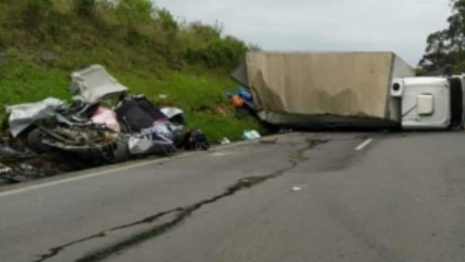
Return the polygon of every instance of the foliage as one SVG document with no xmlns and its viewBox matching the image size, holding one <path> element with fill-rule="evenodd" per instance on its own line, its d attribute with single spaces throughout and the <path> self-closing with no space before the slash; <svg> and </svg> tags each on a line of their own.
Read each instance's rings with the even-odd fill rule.
<svg viewBox="0 0 465 262">
<path fill-rule="evenodd" d="M 143 94 L 160 106 L 179 106 L 186 112 L 189 127 L 202 129 L 213 143 L 220 143 L 222 137 L 227 137 L 235 140 L 241 138 L 242 131 L 246 129 L 256 129 L 263 133 L 264 129 L 252 117 L 236 118 L 233 106 L 224 95 L 225 91 L 234 89 L 236 85 L 226 77 L 220 77 L 207 73 L 200 75 L 177 72 L 165 72 L 165 78 L 161 80 L 142 69 L 127 71 L 109 71 L 123 84 L 129 87 L 131 92 L 135 94 Z M 13 104 L 38 101 L 50 97 L 56 97 L 62 99 L 69 100 L 72 95 L 68 92 L 69 80 L 69 72 L 61 69 L 47 69 L 31 64 L 18 61 L 12 58 L 0 61 L 0 88 L 2 92 L 0 99 L 0 104 L 4 106 Z M 166 95 L 167 99 L 159 99 L 160 94 Z M 3 116 L 0 112 L 0 121 Z"/>
<path fill-rule="evenodd" d="M 162 9 L 157 12 L 157 17 L 160 22 L 162 29 L 168 32 L 173 33 L 177 33 L 179 29 L 179 25 L 178 24 L 171 13 L 167 10 L 166 9 Z"/>
<path fill-rule="evenodd" d="M 258 45 L 253 43 L 249 43 L 247 47 L 248 51 L 251 52 L 258 52 L 262 51 L 262 48 Z"/>
<path fill-rule="evenodd" d="M 223 26 L 218 22 L 212 25 L 204 24 L 200 22 L 186 23 L 178 21 L 167 9 L 159 9 L 149 0 L 27 0 L 23 1 L 11 0 L 1 0 L 0 5 L 0 46 L 13 46 L 18 49 L 29 48 L 33 43 L 35 48 L 40 49 L 61 48 L 66 52 L 70 48 L 62 48 L 68 45 L 86 47 L 100 48 L 108 44 L 122 43 L 136 49 L 145 50 L 149 53 L 146 57 L 161 57 L 167 64 L 194 65 L 228 72 L 244 59 L 247 50 L 258 51 L 259 47 L 252 45 L 247 46 L 243 41 L 230 36 L 223 35 Z M 155 59 L 158 63 L 161 59 Z"/>
<path fill-rule="evenodd" d="M 116 8 L 115 10 L 117 15 L 121 17 L 122 20 L 128 24 L 142 24 L 147 23 L 151 20 L 151 16 L 153 11 L 152 3 L 148 0 L 121 0 L 116 4 Z"/>
<path fill-rule="evenodd" d="M 193 63 L 197 62 L 201 62 L 209 68 L 215 68 L 223 66 L 227 66 L 228 68 L 232 68 L 240 63 L 243 59 L 244 54 L 246 53 L 247 49 L 246 45 L 241 41 L 231 36 L 228 36 L 223 39 L 212 37 L 207 43 L 207 41 L 198 45 L 187 48 L 185 55 L 188 61 Z"/>
<path fill-rule="evenodd" d="M 456 66 L 456 70 L 461 70 L 465 69 L 464 65 L 465 57 L 465 0 L 450 0 L 450 4 L 452 9 L 452 14 L 447 20 L 449 24 L 448 28 L 430 34 L 427 39 L 427 47 L 424 55 L 419 64 L 425 71 L 431 71 L 450 64 L 451 65 Z"/>
<path fill-rule="evenodd" d="M 0 107 L 9 104 L 38 101 L 50 96 L 69 100 L 71 96 L 67 91 L 70 73 L 93 64 L 101 64 L 134 93 L 143 93 L 160 105 L 175 106 L 181 107 L 186 112 L 190 126 L 202 129 L 213 142 L 219 142 L 223 136 L 233 139 L 239 139 L 243 129 L 260 129 L 258 122 L 251 118 L 237 118 L 233 107 L 223 93 L 233 90 L 236 84 L 229 79 L 230 70 L 237 66 L 244 58 L 248 47 L 244 42 L 231 36 L 224 36 L 220 23 L 209 25 L 198 22 L 190 23 L 179 21 L 166 9 L 159 9 L 148 0 L 0 0 L 0 89 L 3 93 L 0 97 Z M 159 94 L 166 94 L 168 99 L 158 100 Z"/>
<path fill-rule="evenodd" d="M 47 17 L 48 14 L 52 8 L 52 2 L 49 0 L 27 0 L 26 3 L 26 7 L 24 11 L 24 15 L 26 23 L 27 26 L 36 27 L 40 21 L 41 20 Z"/>
<path fill-rule="evenodd" d="M 87 17 L 92 15 L 93 14 L 96 3 L 96 0 L 73 0 L 73 6 L 75 10 L 77 13 Z"/>
</svg>

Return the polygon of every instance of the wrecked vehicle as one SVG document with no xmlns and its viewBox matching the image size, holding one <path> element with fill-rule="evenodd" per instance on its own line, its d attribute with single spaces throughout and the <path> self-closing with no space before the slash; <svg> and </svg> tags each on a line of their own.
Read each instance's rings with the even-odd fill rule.
<svg viewBox="0 0 465 262">
<path fill-rule="evenodd" d="M 57 151 L 65 152 L 71 154 L 81 157 L 83 161 L 96 163 L 101 162 L 121 162 L 128 159 L 127 145 L 124 139 L 118 134 L 104 125 L 99 125 L 92 123 L 84 123 L 78 124 L 71 122 L 59 114 L 55 119 L 39 124 L 37 128 L 29 133 L 28 138 L 28 146 L 34 151 L 42 154 Z"/>
<path fill-rule="evenodd" d="M 153 155 L 168 155 L 182 150 L 208 150 L 210 145 L 204 134 L 199 130 L 183 131 L 187 124 L 184 113 L 181 109 L 173 107 L 160 108 L 143 95 L 130 95 L 128 89 L 114 78 L 101 65 L 94 65 L 71 74 L 72 83 L 69 89 L 74 95 L 72 104 L 52 97 L 39 102 L 9 106 L 6 108 L 9 115 L 8 123 L 11 139 L 5 137 L 6 144 L 0 147 L 0 180 L 16 183 L 72 171 L 80 170 L 93 166 L 122 162 L 131 159 Z"/>
<path fill-rule="evenodd" d="M 75 95 L 71 104 L 54 98 L 48 98 L 40 102 L 16 105 L 7 107 L 9 128 L 12 138 L 18 140 L 25 140 L 26 148 L 36 153 L 38 157 L 47 155 L 58 154 L 64 158 L 94 165 L 122 162 L 132 158 L 150 155 L 166 155 L 176 152 L 184 146 L 186 120 L 183 111 L 177 108 L 159 108 L 143 95 L 128 95 L 128 88 L 124 86 L 114 78 L 100 65 L 94 65 L 71 74 L 72 83 L 70 89 Z M 31 166 L 24 162 L 22 167 L 10 169 L 3 167 L 0 177 L 9 181 L 22 182 L 14 171 L 24 172 Z M 4 146 L 0 157 L 7 157 L 10 164 L 12 159 L 19 158 L 21 154 L 9 147 Z"/>
<path fill-rule="evenodd" d="M 9 125 L 12 136 L 16 137 L 32 125 L 37 121 L 48 117 L 54 115 L 55 111 L 59 108 L 65 105 L 64 101 L 59 100 L 55 98 L 47 98 L 40 102 L 23 104 L 11 106 L 6 106 L 6 112 L 9 116 Z"/>
<path fill-rule="evenodd" d="M 424 77 L 415 77 L 415 69 L 391 52 L 365 53 L 314 52 L 302 53 L 279 53 L 256 52 L 247 54 L 246 61 L 232 76 L 235 80 L 251 89 L 259 118 L 268 123 L 276 125 L 310 129 L 337 128 L 401 128 L 405 130 L 436 129 L 442 130 L 462 128 L 465 119 L 464 108 L 464 76 Z"/>
<path fill-rule="evenodd" d="M 132 97 L 125 97 L 121 99 L 115 109 L 115 111 L 121 124 L 121 128 L 123 133 L 129 134 L 129 151 L 131 155 L 162 154 L 168 154 L 176 151 L 177 147 L 181 146 L 183 135 L 183 130 L 185 121 L 181 110 L 169 109 L 176 112 L 171 113 L 172 119 L 182 119 L 174 123 L 156 106 L 144 96 L 134 96 Z"/>
</svg>

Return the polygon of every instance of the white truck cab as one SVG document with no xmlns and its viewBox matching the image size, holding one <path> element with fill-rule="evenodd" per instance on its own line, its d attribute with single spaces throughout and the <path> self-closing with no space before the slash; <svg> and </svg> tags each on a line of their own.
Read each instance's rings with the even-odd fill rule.
<svg viewBox="0 0 465 262">
<path fill-rule="evenodd" d="M 400 117 L 402 129 L 407 130 L 420 130 L 424 129 L 433 130 L 458 129 L 463 127 L 465 118 L 464 115 L 464 94 L 463 90 L 464 84 L 464 75 L 460 76 L 440 77 L 414 77 L 398 78 L 394 79 L 391 88 L 391 96 L 393 100 L 401 100 L 396 104 L 401 106 L 400 113 Z"/>
</svg>

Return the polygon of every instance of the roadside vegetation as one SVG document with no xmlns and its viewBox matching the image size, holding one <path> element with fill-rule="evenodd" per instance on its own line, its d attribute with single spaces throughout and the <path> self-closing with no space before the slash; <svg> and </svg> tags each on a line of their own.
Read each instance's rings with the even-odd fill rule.
<svg viewBox="0 0 465 262">
<path fill-rule="evenodd" d="M 168 10 L 158 8 L 148 0 L 0 0 L 0 106 L 28 102 L 34 102 L 50 96 L 69 100 L 71 96 L 67 89 L 70 83 L 69 75 L 73 72 L 93 64 L 101 64 L 133 93 L 137 94 L 142 93 L 161 106 L 174 106 L 182 108 L 186 113 L 191 127 L 202 129 L 213 142 L 218 142 L 223 137 L 239 139 L 244 129 L 256 129 L 263 132 L 259 123 L 246 114 L 238 114 L 224 94 L 227 90 L 232 90 L 238 86 L 228 77 L 232 70 L 243 60 L 248 49 L 255 48 L 232 36 L 224 35 L 220 24 L 208 25 L 197 22 L 178 21 Z M 6 117 L 2 112 L 0 118 Z"/>
<path fill-rule="evenodd" d="M 425 54 L 419 64 L 421 71 L 427 72 L 437 70 L 445 66 L 449 65 L 453 66 L 455 73 L 465 73 L 465 0 L 448 0 L 451 7 L 451 16 L 447 19 L 448 27 L 435 32 L 429 35 L 427 41 L 427 47 L 425 51 Z"/>
</svg>

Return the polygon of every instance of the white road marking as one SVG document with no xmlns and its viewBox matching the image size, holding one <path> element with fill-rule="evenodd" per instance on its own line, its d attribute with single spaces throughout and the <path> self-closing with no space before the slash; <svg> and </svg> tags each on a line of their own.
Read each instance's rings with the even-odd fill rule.
<svg viewBox="0 0 465 262">
<path fill-rule="evenodd" d="M 150 161 L 125 166 L 106 170 L 88 174 L 64 179 L 41 184 L 33 185 L 11 190 L 0 192 L 0 198 L 12 195 L 15 195 L 26 192 L 45 188 L 58 185 L 74 182 L 91 178 L 93 178 L 111 174 L 111 173 L 128 170 L 135 168 L 147 166 L 163 162 L 169 160 L 184 158 L 195 154 L 197 153 L 187 153 L 175 157 L 164 159 L 157 159 Z M 232 143 L 228 145 L 220 146 L 215 149 L 212 149 L 212 151 L 220 150 L 224 150 L 241 146 L 243 145 L 252 144 L 257 141 L 244 141 L 242 142 Z"/>
<path fill-rule="evenodd" d="M 373 142 L 373 139 L 368 139 L 365 141 L 357 147 L 355 149 L 356 151 L 360 151 L 362 150 L 371 143 Z"/>
<path fill-rule="evenodd" d="M 146 166 L 158 163 L 162 161 L 159 159 L 151 161 L 142 163 L 134 164 L 112 169 L 102 171 L 88 174 L 75 177 L 72 177 L 65 179 L 42 184 L 34 185 L 28 187 L 20 188 L 4 192 L 0 192 L 0 198 L 11 195 L 14 195 L 26 192 L 40 189 L 58 185 L 87 179 L 107 175 L 116 172 L 128 170 L 135 168 Z"/>
<path fill-rule="evenodd" d="M 212 154 L 213 156 L 220 157 L 231 155 L 231 153 L 229 152 L 216 152 Z"/>
</svg>

